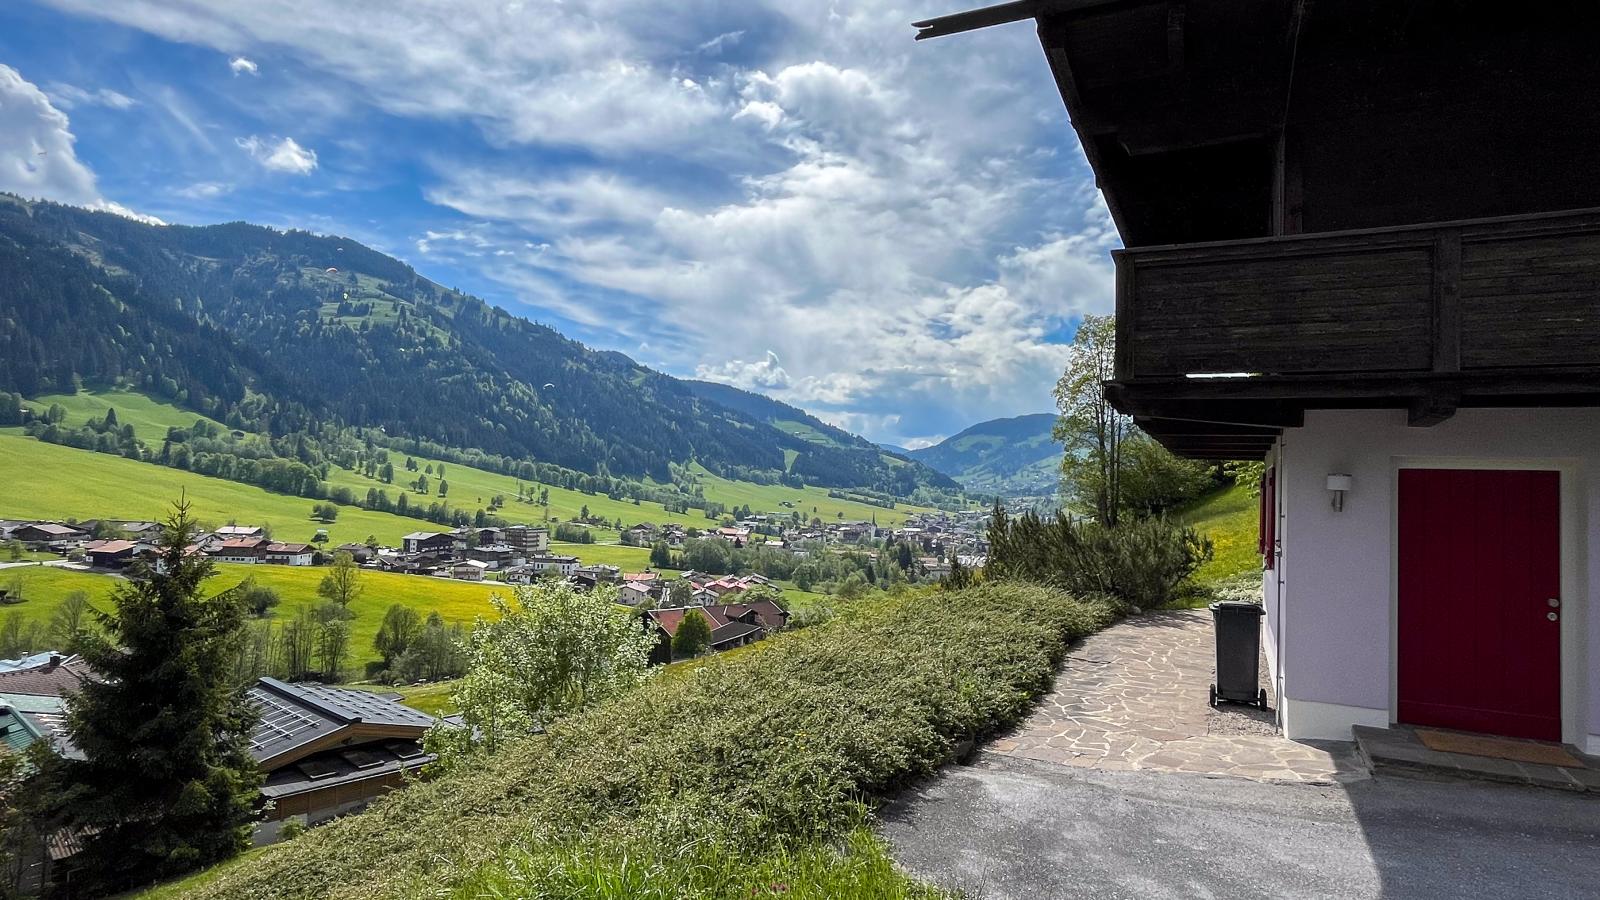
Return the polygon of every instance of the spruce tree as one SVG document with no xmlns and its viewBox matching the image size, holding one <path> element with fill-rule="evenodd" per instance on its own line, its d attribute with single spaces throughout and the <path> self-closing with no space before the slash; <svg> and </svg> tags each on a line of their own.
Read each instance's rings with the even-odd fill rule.
<svg viewBox="0 0 1600 900">
<path fill-rule="evenodd" d="M 213 571 L 209 559 L 184 552 L 197 528 L 188 503 L 180 500 L 164 523 L 157 565 L 141 570 L 112 593 L 113 612 L 97 614 L 101 628 L 84 632 L 78 649 L 96 676 L 85 681 L 71 703 L 67 729 L 83 760 L 63 760 L 58 768 L 62 823 L 79 834 L 85 849 L 75 857 L 74 887 L 86 896 L 99 896 L 216 863 L 247 848 L 261 774 L 247 747 L 259 715 L 231 674 L 233 657 L 246 634 L 244 603 L 235 590 L 205 597 L 203 582 Z"/>
</svg>

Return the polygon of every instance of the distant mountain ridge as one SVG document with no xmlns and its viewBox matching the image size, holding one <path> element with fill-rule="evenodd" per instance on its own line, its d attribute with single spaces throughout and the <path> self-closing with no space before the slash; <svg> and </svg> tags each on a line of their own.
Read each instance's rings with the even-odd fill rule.
<svg viewBox="0 0 1600 900">
<path fill-rule="evenodd" d="M 969 491 L 1011 497 L 1032 497 L 1052 495 L 1056 492 L 1063 447 L 1050 436 L 1057 417 L 1047 413 L 991 420 L 976 424 L 937 444 L 908 452 L 908 456 L 953 478 Z"/>
<path fill-rule="evenodd" d="M 955 481 L 922 465 L 890 459 L 865 440 L 775 401 L 731 388 L 684 381 L 639 365 L 621 353 L 593 350 L 544 327 L 424 278 L 403 262 L 344 238 L 237 223 L 200 227 L 147 225 L 118 216 L 0 194 L 0 390 L 30 396 L 75 390 L 79 384 L 124 383 L 236 426 L 268 434 L 315 433 L 322 423 L 376 429 L 392 435 L 557 465 L 580 472 L 667 481 L 674 467 L 697 463 L 722 476 L 757 481 L 781 480 L 907 496 L 920 489 L 955 492 Z"/>
</svg>

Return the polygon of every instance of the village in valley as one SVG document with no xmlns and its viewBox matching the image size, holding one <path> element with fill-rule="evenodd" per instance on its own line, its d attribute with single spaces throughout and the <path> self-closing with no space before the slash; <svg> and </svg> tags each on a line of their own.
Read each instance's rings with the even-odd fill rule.
<svg viewBox="0 0 1600 900">
<path fill-rule="evenodd" d="M 278 541 L 267 526 L 230 523 L 197 534 L 186 551 L 229 565 L 305 567 L 328 566 L 343 558 L 364 571 L 512 586 L 562 580 L 585 592 L 606 586 L 618 603 L 641 611 L 670 641 L 688 608 L 700 608 L 712 627 L 709 649 L 718 651 L 746 644 L 786 626 L 790 616 L 784 581 L 748 566 L 742 571 L 705 571 L 677 567 L 694 541 L 713 541 L 731 550 L 761 549 L 796 562 L 827 553 L 850 557 L 876 573 L 893 565 L 906 583 L 937 582 L 956 568 L 981 569 L 988 548 L 982 528 L 987 514 L 972 510 L 957 512 L 912 513 L 903 523 L 889 528 L 869 521 L 802 522 L 798 514 L 752 514 L 701 530 L 676 523 L 641 522 L 619 531 L 619 545 L 577 544 L 560 546 L 649 548 L 651 564 L 636 571 L 553 549 L 550 526 L 522 524 L 408 533 L 393 547 L 374 540 L 330 545 L 321 529 L 312 543 Z M 20 559 L 22 552 L 54 557 L 36 562 L 89 572 L 126 576 L 143 564 L 159 566 L 157 542 L 163 526 L 155 521 L 103 520 L 80 521 L 0 521 L 0 544 L 12 548 L 11 558 Z M 654 661 L 671 661 L 670 652 Z"/>
</svg>

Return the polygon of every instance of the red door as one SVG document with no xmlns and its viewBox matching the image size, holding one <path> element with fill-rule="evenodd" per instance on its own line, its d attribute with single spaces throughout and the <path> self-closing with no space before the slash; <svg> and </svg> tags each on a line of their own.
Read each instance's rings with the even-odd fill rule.
<svg viewBox="0 0 1600 900">
<path fill-rule="evenodd" d="M 1399 487 L 1398 716 L 1401 722 L 1545 740 L 1560 740 L 1560 618 L 1565 611 L 1551 602 L 1560 598 L 1559 473 L 1541 471 L 1401 469 Z"/>
</svg>

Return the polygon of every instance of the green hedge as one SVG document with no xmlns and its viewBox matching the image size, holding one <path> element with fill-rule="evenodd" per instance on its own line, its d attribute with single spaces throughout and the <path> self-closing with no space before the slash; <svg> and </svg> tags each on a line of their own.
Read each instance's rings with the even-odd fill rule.
<svg viewBox="0 0 1600 900">
<path fill-rule="evenodd" d="M 1069 640 L 1106 626 L 1113 614 L 1105 605 L 1080 602 L 1054 589 L 992 582 L 959 592 L 909 594 L 864 601 L 825 625 L 773 638 L 747 652 L 649 683 L 629 695 L 562 722 L 547 735 L 516 745 L 475 770 L 455 772 L 395 795 L 361 815 L 314 829 L 302 837 L 212 874 L 189 897 L 582 896 L 750 896 L 752 892 L 821 896 L 850 884 L 850 892 L 913 897 L 922 891 L 894 872 L 866 830 L 864 800 L 938 767 L 962 738 L 983 735 L 1018 719 L 1049 682 Z"/>
</svg>

